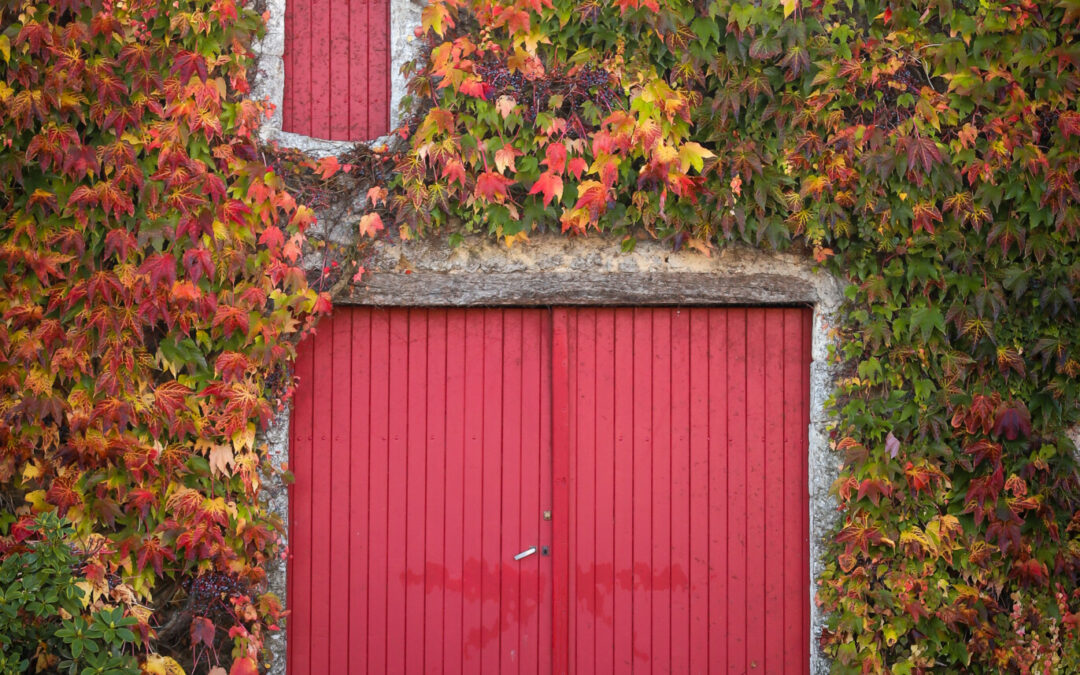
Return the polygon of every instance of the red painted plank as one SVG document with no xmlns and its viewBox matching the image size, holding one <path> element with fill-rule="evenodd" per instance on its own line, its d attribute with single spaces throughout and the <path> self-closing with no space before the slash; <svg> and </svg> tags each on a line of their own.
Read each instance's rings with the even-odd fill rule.
<svg viewBox="0 0 1080 675">
<path fill-rule="evenodd" d="M 350 26 L 351 15 L 364 5 L 358 2 L 359 8 L 350 8 L 350 1 L 330 0 L 330 25 L 328 45 L 329 61 L 328 65 L 329 87 L 328 116 L 329 138 L 336 140 L 349 140 L 350 112 L 350 61 L 349 57 L 351 45 Z"/>
<path fill-rule="evenodd" d="M 465 498 L 460 487 L 466 485 L 465 453 L 466 441 L 465 417 L 466 403 L 466 360 L 471 358 L 465 343 L 466 311 L 456 309 L 448 311 L 446 331 L 446 472 L 445 476 L 446 508 L 444 519 L 446 529 L 445 544 L 446 585 L 443 617 L 444 635 L 444 653 L 442 665 L 444 675 L 460 675 L 462 671 L 463 639 L 463 596 L 466 591 L 463 582 L 464 566 Z M 434 672 L 438 672 L 436 664 L 428 663 Z"/>
<path fill-rule="evenodd" d="M 638 309 L 634 311 L 633 330 L 634 349 L 633 372 L 633 539 L 633 565 L 631 569 L 633 581 L 633 636 L 632 647 L 635 670 L 648 667 L 652 648 L 652 601 L 650 528 L 651 524 L 652 420 L 652 312 L 648 309 Z"/>
<path fill-rule="evenodd" d="M 542 312 L 540 316 L 540 400 L 538 421 L 540 444 L 539 448 L 540 470 L 538 477 L 541 510 L 554 514 L 555 505 L 553 483 L 553 437 L 555 433 L 553 418 L 553 370 L 553 320 L 551 312 Z M 555 553 L 554 520 L 543 520 L 540 527 L 541 534 L 540 543 L 549 547 L 549 556 L 540 562 L 539 591 L 539 625 L 537 674 L 546 675 L 554 671 L 553 657 L 554 623 L 553 609 L 555 605 L 553 592 Z"/>
<path fill-rule="evenodd" d="M 801 404 L 799 445 L 797 455 L 800 460 L 799 485 L 802 525 L 799 531 L 799 535 L 802 542 L 802 556 L 798 571 L 803 579 L 800 585 L 802 598 L 800 603 L 802 611 L 799 626 L 800 641 L 803 655 L 802 668 L 804 675 L 809 675 L 809 660 L 804 656 L 809 652 L 810 636 L 810 589 L 807 580 L 810 557 L 809 540 L 808 436 L 808 430 L 810 415 L 810 367 L 812 343 L 812 312 L 804 309 L 802 313 L 802 343 L 799 352 L 801 356 L 801 381 L 796 395 Z M 791 573 L 796 574 L 795 565 Z"/>
<path fill-rule="evenodd" d="M 765 367 L 765 309 L 752 308 L 747 311 L 746 345 L 747 356 L 746 477 L 747 510 L 745 514 L 747 544 L 746 561 L 747 569 L 746 626 L 746 657 L 749 669 L 755 670 L 763 667 L 765 659 L 765 605 L 764 601 L 766 545 L 765 500 L 765 428 L 766 420 L 764 379 Z"/>
<path fill-rule="evenodd" d="M 690 544 L 691 538 L 690 475 L 690 310 L 675 310 L 671 320 L 671 398 L 670 403 L 671 425 L 670 433 L 671 443 L 671 566 L 670 575 L 671 597 L 671 673 L 690 673 Z"/>
<path fill-rule="evenodd" d="M 483 366 L 485 401 L 483 420 L 482 516 L 483 521 L 482 544 L 483 575 L 481 582 L 482 620 L 481 670 L 496 673 L 499 667 L 501 613 L 500 613 L 502 557 L 501 488 L 502 457 L 501 436 L 505 403 L 502 396 L 502 373 L 503 315 L 500 310 L 485 311 L 484 320 L 484 362 Z"/>
<path fill-rule="evenodd" d="M 709 673 L 710 651 L 721 664 L 726 657 L 723 634 L 710 631 L 710 599 L 714 597 L 721 603 L 726 588 L 723 584 L 725 578 L 721 571 L 726 570 L 724 559 L 710 558 L 710 424 L 713 420 L 709 408 L 710 378 L 714 361 L 723 358 L 722 342 L 713 340 L 709 330 L 709 315 L 707 310 L 694 308 L 690 312 L 690 529 L 693 534 L 690 544 L 690 596 L 689 600 L 690 622 L 690 673 Z M 717 587 L 710 593 L 710 563 L 717 571 Z M 713 619 L 723 626 L 722 615 L 714 614 Z M 723 399 L 714 395 L 716 405 L 720 405 Z M 715 645 L 710 639 L 710 634 L 717 634 Z"/>
<path fill-rule="evenodd" d="M 525 312 L 522 317 L 521 348 L 520 450 L 521 454 L 520 472 L 517 478 L 520 486 L 520 506 L 519 523 L 522 547 L 548 545 L 541 541 L 543 526 L 540 487 L 542 453 L 540 442 L 541 368 L 547 365 L 541 357 L 541 315 L 536 312 Z M 541 566 L 549 564 L 550 557 L 537 554 L 520 562 L 519 617 L 520 672 L 535 675 L 540 649 L 550 649 L 550 643 L 541 645 L 538 641 L 539 636 L 540 584 Z"/>
<path fill-rule="evenodd" d="M 576 587 L 571 606 L 574 621 L 572 647 L 576 673 L 595 672 L 595 618 L 596 596 L 595 519 L 596 467 L 595 439 L 596 359 L 596 309 L 586 308 L 576 311 L 576 341 L 572 360 L 576 365 L 575 373 L 576 385 L 570 384 L 575 392 L 574 433 L 576 440 L 571 458 L 575 498 L 572 513 L 575 541 L 570 549 L 575 561 L 571 568 Z"/>
<path fill-rule="evenodd" d="M 717 672 L 727 672 L 732 662 L 739 663 L 744 653 L 730 649 L 724 637 L 737 630 L 746 612 L 741 604 L 734 612 L 728 605 L 729 594 L 738 589 L 745 595 L 745 568 L 733 564 L 742 560 L 743 545 L 731 552 L 731 532 L 740 532 L 740 525 L 744 526 L 745 503 L 732 504 L 729 498 L 733 474 L 738 473 L 745 464 L 746 447 L 730 443 L 731 433 L 729 414 L 733 407 L 742 415 L 742 399 L 732 395 L 732 383 L 745 384 L 745 362 L 741 361 L 733 369 L 729 351 L 723 347 L 734 336 L 741 340 L 744 336 L 745 310 L 708 311 L 708 326 L 705 333 L 709 351 L 706 395 L 708 399 L 708 457 L 706 461 L 708 480 L 708 517 L 709 609 L 710 663 Z M 741 438 L 745 438 L 745 430 L 740 426 Z M 739 474 L 737 485 L 744 477 Z M 737 578 L 732 570 L 739 570 Z"/>
<path fill-rule="evenodd" d="M 350 525 L 348 602 L 351 609 L 349 624 L 349 674 L 361 675 L 367 673 L 368 597 L 369 580 L 368 576 L 369 542 L 370 411 L 371 401 L 371 313 L 367 311 L 350 312 L 352 319 L 352 336 L 350 372 L 351 378 L 351 420 L 349 450 L 351 460 L 349 465 L 350 483 L 349 520 Z"/>
<path fill-rule="evenodd" d="M 728 476 L 727 500 L 730 517 L 726 542 L 719 542 L 721 546 L 726 545 L 728 564 L 728 585 L 726 603 L 727 628 L 726 632 L 727 648 L 726 671 L 740 673 L 749 669 L 746 654 L 746 616 L 748 591 L 747 550 L 747 524 L 745 518 L 747 511 L 747 449 L 746 310 L 734 310 L 726 316 L 728 320 L 726 337 L 728 402 L 727 411 L 727 430 L 729 467 Z"/>
<path fill-rule="evenodd" d="M 368 129 L 369 107 L 365 96 L 368 78 L 370 20 L 369 16 L 372 6 L 372 2 L 353 3 L 349 13 L 348 90 L 348 139 L 362 139 L 369 138 Z"/>
<path fill-rule="evenodd" d="M 323 324 L 322 330 L 330 338 L 328 348 L 328 364 L 331 371 L 330 404 L 326 409 L 329 413 L 327 424 L 331 437 L 329 457 L 329 497 L 330 501 L 328 573 L 329 589 L 329 620 L 328 641 L 336 647 L 329 650 L 329 668 L 331 672 L 341 672 L 349 668 L 349 630 L 350 606 L 347 600 L 349 593 L 339 593 L 350 587 L 349 549 L 351 489 L 350 485 L 351 395 L 351 372 L 335 367 L 339 362 L 351 363 L 352 323 L 350 313 L 340 313 Z"/>
<path fill-rule="evenodd" d="M 784 321 L 787 310 L 769 311 L 765 316 L 764 365 L 765 449 L 763 477 L 766 483 L 764 522 L 769 529 L 764 533 L 767 553 L 764 566 L 765 659 L 762 665 L 766 673 L 784 673 L 785 666 L 784 645 L 785 641 L 783 596 L 785 574 L 783 550 L 784 502 L 783 496 L 784 464 L 784 422 L 783 409 L 785 397 L 784 362 Z"/>
<path fill-rule="evenodd" d="M 651 507 L 652 519 L 649 539 L 651 544 L 652 623 L 651 672 L 656 673 L 671 673 L 671 509 L 672 505 L 671 480 L 671 317 L 674 310 L 658 308 L 652 311 L 652 352 L 650 356 L 652 366 L 651 437 Z"/>
<path fill-rule="evenodd" d="M 391 312 L 372 309 L 371 315 L 370 474 L 369 568 L 368 583 L 368 668 L 370 673 L 385 673 L 387 669 L 389 592 L 388 587 L 390 569 L 388 565 L 390 479 L 389 481 L 390 413 L 390 342 Z"/>
<path fill-rule="evenodd" d="M 570 442 L 569 415 L 569 357 L 568 353 L 569 313 L 566 309 L 554 309 L 552 320 L 552 442 L 553 464 L 552 482 L 553 488 L 553 542 L 552 546 L 553 580 L 552 675 L 566 675 L 569 671 L 569 581 L 570 577 L 569 560 L 569 446 Z"/>
<path fill-rule="evenodd" d="M 309 340 L 302 345 L 298 352 L 295 368 L 299 383 L 308 383 L 297 397 L 295 415 L 291 423 L 293 435 L 290 460 L 296 480 L 290 489 L 292 510 L 290 542 L 290 559 L 289 580 L 291 584 L 289 634 L 290 663 L 301 672 L 309 672 L 311 662 L 310 644 L 311 614 L 311 554 L 312 550 L 311 507 L 312 492 L 311 455 L 313 420 L 313 390 L 311 386 L 313 362 L 313 341 Z"/>
<path fill-rule="evenodd" d="M 427 309 L 411 309 L 406 318 L 408 325 L 407 404 L 404 408 L 407 415 L 405 440 L 406 470 L 404 482 L 396 484 L 404 493 L 406 563 L 405 574 L 405 630 L 403 646 L 405 673 L 423 673 L 425 609 L 426 525 L 425 520 L 427 489 L 426 477 L 427 367 L 428 346 L 427 325 Z"/>
<path fill-rule="evenodd" d="M 297 2 L 287 2 L 285 7 L 283 52 L 282 56 L 284 77 L 283 97 L 281 103 L 282 129 L 294 129 L 295 125 L 293 117 L 293 103 L 294 95 L 292 87 L 287 83 L 296 76 L 293 55 L 297 46 L 295 33 L 296 27 L 296 16 Z M 291 664 L 291 655 L 292 651 L 291 644 L 287 649 Z"/>
<path fill-rule="evenodd" d="M 464 463 L 469 489 L 464 489 L 464 511 L 463 544 L 464 550 L 463 609 L 462 629 L 464 636 L 462 669 L 464 673 L 475 673 L 480 671 L 481 650 L 483 642 L 481 592 L 484 574 L 482 552 L 483 514 L 482 491 L 477 483 L 483 476 L 483 428 L 484 404 L 489 394 L 484 385 L 484 365 L 486 358 L 484 327 L 485 314 L 481 312 L 465 314 L 466 329 L 465 408 L 465 448 Z"/>
<path fill-rule="evenodd" d="M 311 4 L 311 105 L 310 109 L 311 123 L 311 131 L 309 135 L 319 138 L 331 138 L 330 120 L 331 99 L 330 94 L 330 72 L 332 59 L 330 51 L 331 21 L 331 7 L 335 0 L 309 0 Z"/>
<path fill-rule="evenodd" d="M 615 315 L 615 429 L 614 540 L 616 588 L 614 596 L 614 673 L 629 673 L 633 672 L 633 591 L 634 585 L 633 512 L 634 506 L 633 483 L 633 436 L 634 402 L 633 398 L 634 372 L 634 310 L 619 308 Z"/>
<path fill-rule="evenodd" d="M 447 502 L 446 495 L 446 455 L 447 357 L 447 319 L 445 310 L 431 310 L 428 316 L 428 331 L 426 401 L 427 422 L 426 429 L 426 473 L 424 480 L 426 491 L 424 577 L 424 671 L 428 673 L 444 673 L 444 611 L 446 575 L 445 543 Z"/>
<path fill-rule="evenodd" d="M 614 512 L 615 444 L 615 315 L 613 310 L 601 309 L 596 312 L 596 395 L 595 462 L 596 466 L 595 485 L 595 564 L 595 673 L 609 673 L 614 671 L 614 621 L 613 604 L 616 581 L 615 574 Z"/>
<path fill-rule="evenodd" d="M 516 554 L 535 545 L 535 541 L 524 537 L 521 531 L 521 458 L 522 310 L 509 308 L 503 315 L 502 351 L 502 399 L 503 405 L 501 443 L 502 468 L 501 477 L 501 542 L 499 556 L 496 560 L 500 569 L 500 609 L 499 642 L 500 648 L 499 673 L 519 673 L 521 648 L 520 641 L 520 586 L 521 570 L 533 561 L 527 559 L 518 562 L 513 559 Z"/>
<path fill-rule="evenodd" d="M 311 585 L 311 667 L 313 672 L 327 672 L 329 668 L 331 604 L 330 592 L 330 549 L 322 542 L 329 542 L 331 537 L 331 490 L 327 489 L 331 478 L 330 455 L 331 451 L 330 426 L 333 387 L 332 336 L 332 321 L 316 334 L 314 344 L 314 360 L 312 380 L 324 384 L 316 389 L 313 406 L 315 428 L 312 449 L 312 484 L 319 487 L 313 490 L 311 531 L 313 540 L 312 550 Z"/>
<path fill-rule="evenodd" d="M 377 0 L 370 6 L 369 21 L 370 46 L 368 53 L 368 71 L 366 104 L 369 110 L 368 117 L 367 138 L 375 138 L 389 132 L 389 119 L 391 92 L 391 78 L 390 15 L 389 0 Z"/>
</svg>

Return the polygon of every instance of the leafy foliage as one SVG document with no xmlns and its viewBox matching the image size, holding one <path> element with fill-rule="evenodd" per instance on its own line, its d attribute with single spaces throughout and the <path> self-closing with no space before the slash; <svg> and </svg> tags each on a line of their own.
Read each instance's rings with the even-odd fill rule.
<svg viewBox="0 0 1080 675">
<path fill-rule="evenodd" d="M 73 653 L 83 636 L 134 622 L 139 643 L 183 659 L 233 657 L 241 668 L 251 668 L 280 613 L 278 601 L 264 591 L 265 563 L 276 551 L 278 524 L 256 499 L 266 464 L 254 437 L 291 386 L 286 376 L 295 342 L 329 306 L 329 297 L 310 288 L 298 262 L 313 212 L 285 191 L 283 179 L 261 161 L 252 136 L 263 110 L 246 95 L 249 39 L 261 28 L 260 17 L 231 0 L 60 0 L 0 2 L 0 411 L 0 491 L 12 509 L 0 513 L 0 557 L 21 555 L 38 514 L 52 512 L 69 520 L 83 549 L 82 563 L 89 590 L 83 601 L 116 605 L 89 619 L 75 617 L 63 636 Z M 188 629 L 195 617 L 217 622 L 216 640 Z M 203 599 L 192 587 L 216 585 L 221 594 Z M 175 661 L 155 654 L 155 668 Z"/>
<path fill-rule="evenodd" d="M 820 640 L 836 672 L 1075 672 L 1080 666 L 1080 483 L 1067 430 L 1078 422 L 1080 337 L 1075 325 L 1080 277 L 1078 47 L 1079 4 L 1068 1 L 920 0 L 905 2 L 838 0 L 743 2 L 728 0 L 432 0 L 417 33 L 429 51 L 409 81 L 416 116 L 385 205 L 372 211 L 407 236 L 441 228 L 487 231 L 510 242 L 557 223 L 565 233 L 610 232 L 631 248 L 640 229 L 675 245 L 707 249 L 735 241 L 778 248 L 801 246 L 850 284 L 835 357 L 843 372 L 834 404 L 833 442 L 844 463 L 834 489 L 843 516 L 817 596 L 831 620 Z"/>
</svg>

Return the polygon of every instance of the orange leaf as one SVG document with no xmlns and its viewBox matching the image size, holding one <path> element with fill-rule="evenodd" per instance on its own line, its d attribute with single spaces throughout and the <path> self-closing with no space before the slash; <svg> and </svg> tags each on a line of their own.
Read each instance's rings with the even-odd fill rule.
<svg viewBox="0 0 1080 675">
<path fill-rule="evenodd" d="M 228 675 L 258 675 L 258 669 L 253 660 L 248 657 L 244 657 L 234 661 Z"/>
<path fill-rule="evenodd" d="M 362 236 L 368 236 L 374 238 L 379 230 L 385 229 L 380 214 L 373 212 L 364 215 L 360 220 L 359 227 L 359 231 Z"/>
<path fill-rule="evenodd" d="M 534 195 L 534 194 L 543 193 L 543 203 L 546 208 L 554 197 L 561 199 L 563 191 L 563 180 L 557 175 L 550 170 L 543 173 L 532 187 L 529 194 Z"/>
</svg>

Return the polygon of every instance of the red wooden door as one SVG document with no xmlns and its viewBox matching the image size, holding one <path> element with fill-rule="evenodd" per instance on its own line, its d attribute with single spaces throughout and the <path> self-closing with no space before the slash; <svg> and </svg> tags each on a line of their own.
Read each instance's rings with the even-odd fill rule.
<svg viewBox="0 0 1080 675">
<path fill-rule="evenodd" d="M 458 310 L 339 309 L 300 350 L 293 426 L 291 528 L 289 660 L 292 673 L 684 673 L 808 673 L 809 631 L 807 445 L 810 312 L 802 309 L 656 309 Z M 512 557 L 534 546 L 542 550 L 517 562 Z"/>
<path fill-rule="evenodd" d="M 282 130 L 322 139 L 352 141 L 371 140 L 389 132 L 390 92 L 390 0 L 290 0 L 286 3 L 284 61 L 285 76 L 282 107 Z"/>
<path fill-rule="evenodd" d="M 555 588 L 557 629 L 566 631 L 565 648 L 556 648 L 557 673 L 808 673 L 809 633 L 807 445 L 810 312 L 804 309 L 656 309 L 558 309 L 554 317 L 556 414 L 566 409 L 565 424 L 556 419 L 556 481 L 556 512 L 566 502 L 566 528 L 557 522 Z"/>
<path fill-rule="evenodd" d="M 289 665 L 291 673 L 550 673 L 551 653 L 551 558 L 538 551 L 518 561 L 513 558 L 524 550 L 551 546 L 551 524 L 542 513 L 551 509 L 550 314 L 544 310 L 415 310 L 338 309 L 300 349 L 296 369 L 299 380 L 292 427 L 291 563 L 289 573 Z"/>
</svg>

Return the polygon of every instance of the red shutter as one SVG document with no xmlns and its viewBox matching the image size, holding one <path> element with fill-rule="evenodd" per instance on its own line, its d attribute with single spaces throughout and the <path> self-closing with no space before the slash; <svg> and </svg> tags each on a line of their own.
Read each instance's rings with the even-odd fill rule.
<svg viewBox="0 0 1080 675">
<path fill-rule="evenodd" d="M 283 101 L 283 130 L 322 139 L 352 141 L 370 140 L 389 132 L 390 90 L 390 20 L 389 0 L 289 0 L 286 4 L 285 29 L 285 83 Z"/>
</svg>

